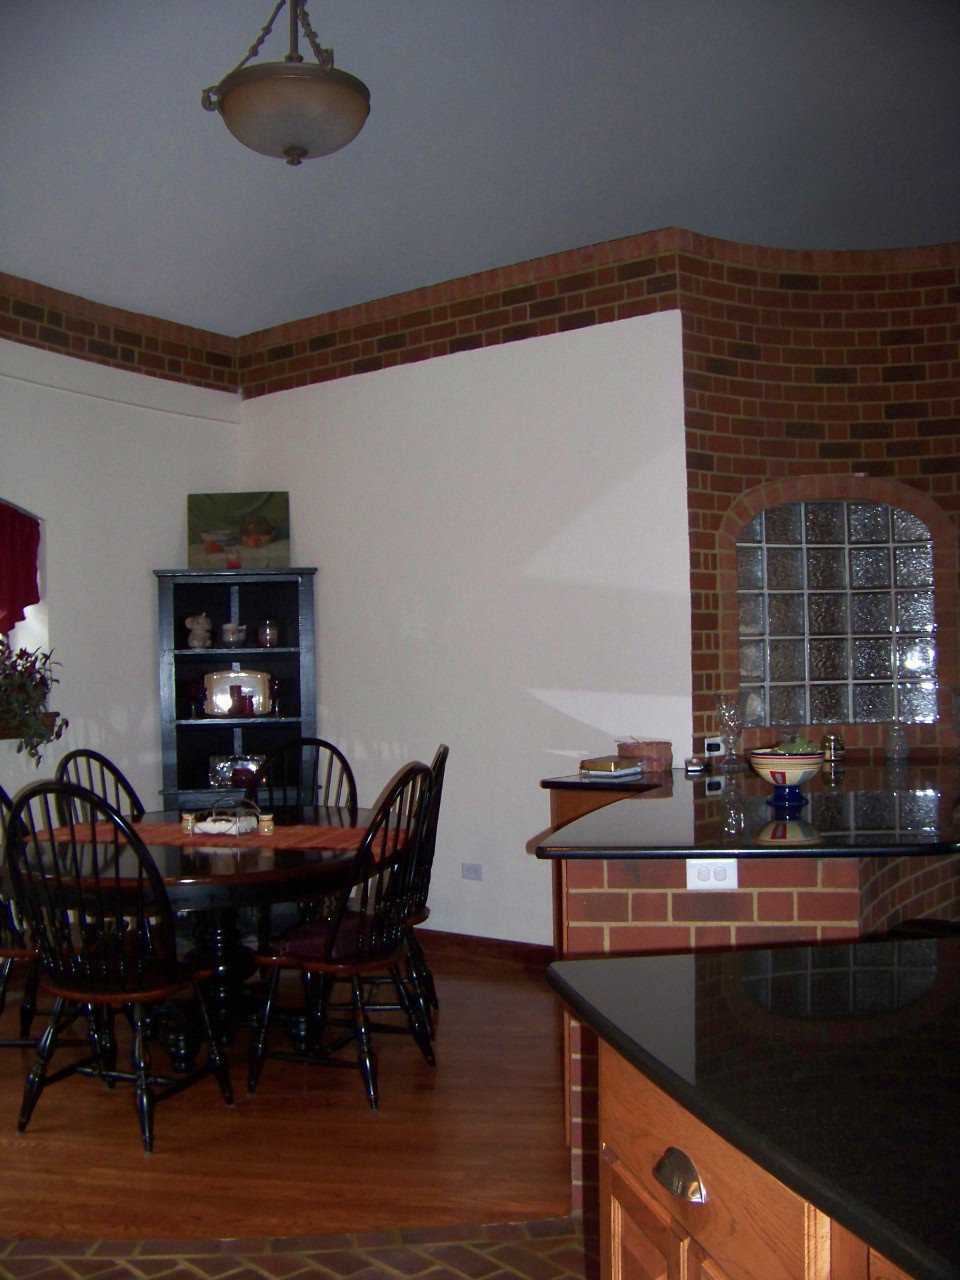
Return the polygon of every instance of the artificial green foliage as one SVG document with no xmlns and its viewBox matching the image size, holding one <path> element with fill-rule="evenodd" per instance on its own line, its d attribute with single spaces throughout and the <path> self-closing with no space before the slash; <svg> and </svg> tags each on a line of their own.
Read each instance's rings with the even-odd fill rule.
<svg viewBox="0 0 960 1280">
<path fill-rule="evenodd" d="M 797 734 L 792 738 L 778 744 L 774 749 L 777 753 L 785 755 L 795 755 L 819 753 L 821 749 L 816 743 Z"/>
<path fill-rule="evenodd" d="M 60 739 L 69 722 L 57 713 L 46 709 L 49 692 L 58 681 L 52 670 L 54 664 L 51 652 L 12 648 L 6 638 L 0 636 L 0 727 L 18 739 L 17 752 L 25 751 L 39 767 L 42 746 Z"/>
</svg>

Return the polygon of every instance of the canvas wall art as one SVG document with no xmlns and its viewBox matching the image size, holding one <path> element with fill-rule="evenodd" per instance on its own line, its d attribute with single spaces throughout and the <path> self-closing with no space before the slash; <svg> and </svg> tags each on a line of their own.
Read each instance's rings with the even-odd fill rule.
<svg viewBox="0 0 960 1280">
<path fill-rule="evenodd" d="M 249 569 L 286 568 L 290 566 L 289 492 L 267 492 L 188 494 L 187 501 L 188 541 L 188 567 L 203 569 Z"/>
</svg>

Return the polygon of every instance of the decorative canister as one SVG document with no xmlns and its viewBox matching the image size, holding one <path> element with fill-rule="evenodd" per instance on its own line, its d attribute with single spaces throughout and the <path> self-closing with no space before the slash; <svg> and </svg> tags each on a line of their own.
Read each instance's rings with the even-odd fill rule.
<svg viewBox="0 0 960 1280">
<path fill-rule="evenodd" d="M 839 735 L 833 734 L 827 734 L 823 736 L 822 745 L 825 763 L 831 763 L 842 761 L 845 749 L 843 741 Z"/>
<path fill-rule="evenodd" d="M 272 834 L 274 831 L 274 815 L 271 813 L 262 813 L 259 814 L 258 823 L 259 834 Z"/>
<path fill-rule="evenodd" d="M 181 824 L 183 832 L 187 834 L 192 834 L 195 826 L 195 814 L 191 812 L 184 812 L 181 816 Z"/>
<path fill-rule="evenodd" d="M 261 622 L 258 632 L 258 638 L 259 642 L 262 647 L 273 647 L 278 645 L 280 630 L 278 620 L 267 618 Z"/>
</svg>

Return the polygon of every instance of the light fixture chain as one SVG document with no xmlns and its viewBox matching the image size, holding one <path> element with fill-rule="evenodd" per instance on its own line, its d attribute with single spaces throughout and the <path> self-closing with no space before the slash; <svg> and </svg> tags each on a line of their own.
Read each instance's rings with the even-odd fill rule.
<svg viewBox="0 0 960 1280">
<path fill-rule="evenodd" d="M 286 0 L 279 0 L 270 17 L 261 30 L 257 39 L 248 51 L 244 59 L 240 62 L 235 70 L 239 69 L 258 54 L 260 49 L 272 30 L 273 25 L 278 15 L 286 2 Z"/>
<path fill-rule="evenodd" d="M 310 22 L 305 3 L 299 3 L 298 9 L 301 25 L 313 52 L 318 62 L 324 70 L 331 70 L 334 64 L 333 49 L 325 49 L 320 46 L 319 39 Z M 297 0 L 291 0 L 293 4 Z"/>
</svg>

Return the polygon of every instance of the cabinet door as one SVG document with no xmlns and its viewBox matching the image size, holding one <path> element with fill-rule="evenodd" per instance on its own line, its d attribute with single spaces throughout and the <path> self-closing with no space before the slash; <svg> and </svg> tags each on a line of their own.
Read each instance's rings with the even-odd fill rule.
<svg viewBox="0 0 960 1280">
<path fill-rule="evenodd" d="M 706 1254 L 697 1243 L 691 1240 L 689 1255 L 689 1262 L 685 1280 L 734 1280 L 731 1276 Z"/>
<path fill-rule="evenodd" d="M 869 1274 L 870 1280 L 914 1280 L 909 1274 L 871 1248 L 869 1254 Z"/>
<path fill-rule="evenodd" d="M 656 1202 L 650 1199 L 620 1162 L 612 1148 L 604 1147 L 600 1176 L 602 1280 L 680 1280 L 687 1276 L 684 1263 L 688 1239 L 685 1233 Z"/>
</svg>

